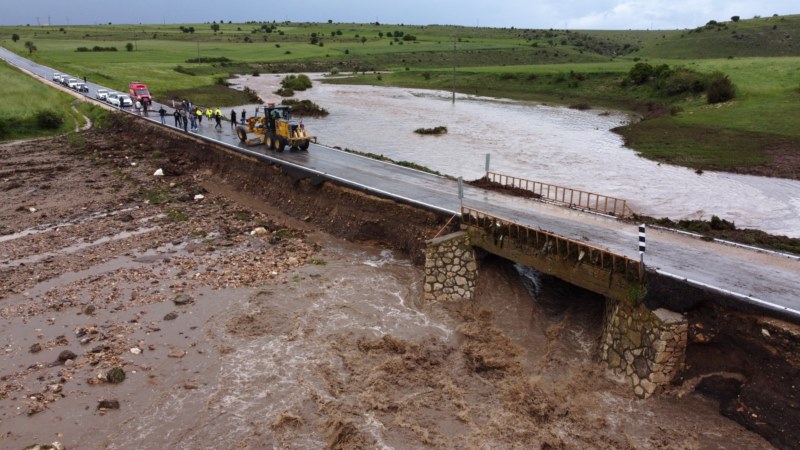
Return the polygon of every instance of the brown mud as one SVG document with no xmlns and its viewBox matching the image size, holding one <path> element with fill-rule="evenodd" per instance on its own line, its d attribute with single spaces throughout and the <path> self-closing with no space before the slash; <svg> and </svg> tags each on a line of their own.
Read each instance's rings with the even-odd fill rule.
<svg viewBox="0 0 800 450">
<path fill-rule="evenodd" d="M 69 448 L 377 448 L 770 448 L 765 440 L 715 412 L 738 420 L 782 448 L 797 448 L 796 394 L 786 395 L 797 379 L 796 336 L 779 324 L 717 310 L 690 312 L 694 329 L 715 329 L 714 336 L 691 345 L 685 385 L 708 393 L 714 401 L 681 389 L 646 401 L 635 400 L 624 380 L 614 378 L 594 356 L 602 325 L 603 299 L 548 278 L 534 300 L 510 264 L 492 257 L 483 260 L 475 303 L 421 304 L 421 269 L 385 253 L 386 248 L 419 263 L 424 242 L 439 232 L 449 218 L 327 183 L 318 183 L 130 119 L 114 117 L 112 127 L 66 138 L 0 145 L 0 227 L 0 330 L 6 338 L 0 382 L 0 448 L 61 441 Z M 782 380 L 761 375 L 761 363 Z"/>
</svg>

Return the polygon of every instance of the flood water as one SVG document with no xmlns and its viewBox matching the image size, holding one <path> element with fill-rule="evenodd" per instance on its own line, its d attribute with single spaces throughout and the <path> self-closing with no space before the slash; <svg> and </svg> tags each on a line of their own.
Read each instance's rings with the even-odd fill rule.
<svg viewBox="0 0 800 450">
<path fill-rule="evenodd" d="M 304 118 L 308 128 L 325 145 L 381 154 L 393 159 L 411 161 L 449 175 L 475 179 L 484 176 L 486 153 L 491 155 L 491 170 L 509 175 L 625 198 L 636 212 L 657 217 L 708 219 L 713 215 L 735 222 L 740 228 L 757 228 L 771 233 L 800 237 L 800 181 L 713 172 L 696 173 L 690 169 L 658 163 L 637 156 L 633 150 L 624 147 L 621 137 L 609 130 L 629 122 L 629 116 L 619 112 L 603 110 L 581 111 L 535 103 L 459 95 L 454 106 L 451 101 L 451 93 L 442 91 L 364 86 L 330 85 L 316 81 L 311 89 L 298 93 L 295 98 L 311 100 L 331 112 L 325 119 Z M 264 101 L 280 101 L 274 93 L 284 75 L 269 74 L 256 77 L 245 75 L 232 81 L 253 88 Z M 448 134 L 440 136 L 424 136 L 413 133 L 415 129 L 447 126 Z"/>
<path fill-rule="evenodd" d="M 681 448 L 769 448 L 763 440 L 717 414 L 715 403 L 695 397 L 678 400 L 668 397 L 637 401 L 624 381 L 614 380 L 592 356 L 601 330 L 603 299 L 566 286 L 545 284 L 533 299 L 511 267 L 489 264 L 475 303 L 447 308 L 437 304 L 421 305 L 420 269 L 388 252 L 322 238 L 326 268 L 307 266 L 293 275 L 302 281 L 236 293 L 205 306 L 198 304 L 197 316 L 206 316 L 205 308 L 216 310 L 203 327 L 207 342 L 199 341 L 197 348 L 216 347 L 220 359 L 193 360 L 186 375 L 195 384 L 192 389 L 168 388 L 138 406 L 118 429 L 108 431 L 101 441 L 104 448 L 132 448 L 145 441 L 153 448 L 384 448 L 533 448 L 541 444 L 560 444 L 569 448 L 643 448 L 665 443 Z M 485 372 L 465 368 L 461 353 L 480 345 L 503 369 Z M 492 322 L 470 329 L 482 312 L 488 312 Z"/>
</svg>

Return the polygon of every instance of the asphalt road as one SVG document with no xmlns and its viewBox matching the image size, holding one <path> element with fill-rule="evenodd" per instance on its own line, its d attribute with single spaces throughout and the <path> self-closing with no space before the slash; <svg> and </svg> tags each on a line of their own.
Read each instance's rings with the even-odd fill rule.
<svg viewBox="0 0 800 450">
<path fill-rule="evenodd" d="M 647 232 L 647 251 L 644 259 L 648 267 L 664 275 L 728 295 L 741 301 L 780 311 L 800 319 L 800 258 L 704 240 L 676 232 L 649 228 Z M 461 205 L 456 181 L 348 153 L 320 145 L 312 145 L 308 151 L 286 151 L 277 154 L 260 146 L 247 147 L 239 143 L 229 122 L 223 122 L 221 130 L 204 121 L 200 129 L 193 134 L 267 161 L 274 162 L 377 194 L 456 215 Z M 638 227 L 609 217 L 586 213 L 533 200 L 519 198 L 464 185 L 463 204 L 499 217 L 589 243 L 634 258 L 638 258 Z M 0 47 L 0 58 L 52 83 L 54 69 L 39 65 Z M 92 99 L 100 86 L 88 79 L 89 91 L 83 95 Z M 160 124 L 157 114 L 151 112 L 147 119 Z M 158 110 L 160 105 L 154 102 L 152 110 Z M 165 106 L 169 113 L 173 111 L 169 104 Z M 175 122 L 168 116 L 167 124 Z"/>
</svg>

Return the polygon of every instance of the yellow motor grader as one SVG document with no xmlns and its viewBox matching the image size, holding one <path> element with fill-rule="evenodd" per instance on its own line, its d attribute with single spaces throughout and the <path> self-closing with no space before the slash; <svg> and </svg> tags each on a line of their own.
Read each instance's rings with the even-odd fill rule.
<svg viewBox="0 0 800 450">
<path fill-rule="evenodd" d="M 241 142 L 247 145 L 265 145 L 270 149 L 281 152 L 287 147 L 294 149 L 307 150 L 311 142 L 316 143 L 316 137 L 308 135 L 302 123 L 291 118 L 291 108 L 287 106 L 277 106 L 272 102 L 256 110 L 255 116 L 248 118 L 246 126 L 241 125 L 236 127 L 236 132 Z M 259 111 L 263 109 L 263 115 L 259 117 Z M 253 137 L 247 138 L 250 133 Z"/>
</svg>

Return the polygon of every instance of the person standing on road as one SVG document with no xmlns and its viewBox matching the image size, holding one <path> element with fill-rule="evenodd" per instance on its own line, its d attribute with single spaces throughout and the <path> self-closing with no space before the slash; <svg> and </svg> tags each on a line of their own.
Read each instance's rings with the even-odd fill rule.
<svg viewBox="0 0 800 450">
<path fill-rule="evenodd" d="M 210 124 L 213 117 L 213 112 L 211 108 L 206 108 L 205 114 L 206 114 L 209 124 Z"/>
<path fill-rule="evenodd" d="M 150 103 L 151 102 L 146 100 L 142 102 L 143 114 L 144 116 L 148 116 L 148 107 Z"/>
<path fill-rule="evenodd" d="M 240 115 L 241 119 L 242 125 L 245 125 L 246 123 L 246 112 L 244 108 L 243 108 Z"/>
<path fill-rule="evenodd" d="M 138 115 L 139 114 L 141 113 L 141 108 L 142 106 L 140 101 L 138 100 L 136 100 L 135 104 L 135 108 Z"/>
<path fill-rule="evenodd" d="M 194 113 L 196 116 L 198 122 L 198 126 L 202 125 L 203 113 L 201 108 L 197 107 L 196 109 L 195 107 Z"/>
<path fill-rule="evenodd" d="M 161 124 L 165 124 L 165 121 L 166 111 L 162 105 L 158 112 L 160 117 L 161 123 Z"/>
<path fill-rule="evenodd" d="M 173 114 L 175 122 L 175 126 L 176 128 L 180 128 L 181 126 L 181 117 L 180 112 L 176 109 Z"/>
<path fill-rule="evenodd" d="M 191 130 L 196 130 L 198 129 L 197 122 L 197 117 L 193 110 L 189 110 L 188 114 L 188 118 L 190 121 L 190 126 Z"/>
<path fill-rule="evenodd" d="M 186 110 L 182 108 L 181 113 L 181 120 L 183 128 L 185 132 L 188 132 L 188 115 Z"/>
<path fill-rule="evenodd" d="M 215 112 L 214 117 L 216 123 L 215 125 L 215 129 L 218 128 L 222 129 L 221 122 L 222 118 L 222 114 L 218 107 Z"/>
<path fill-rule="evenodd" d="M 230 116 L 231 118 L 231 128 L 234 128 L 237 123 L 237 115 L 235 110 L 231 110 Z"/>
</svg>

